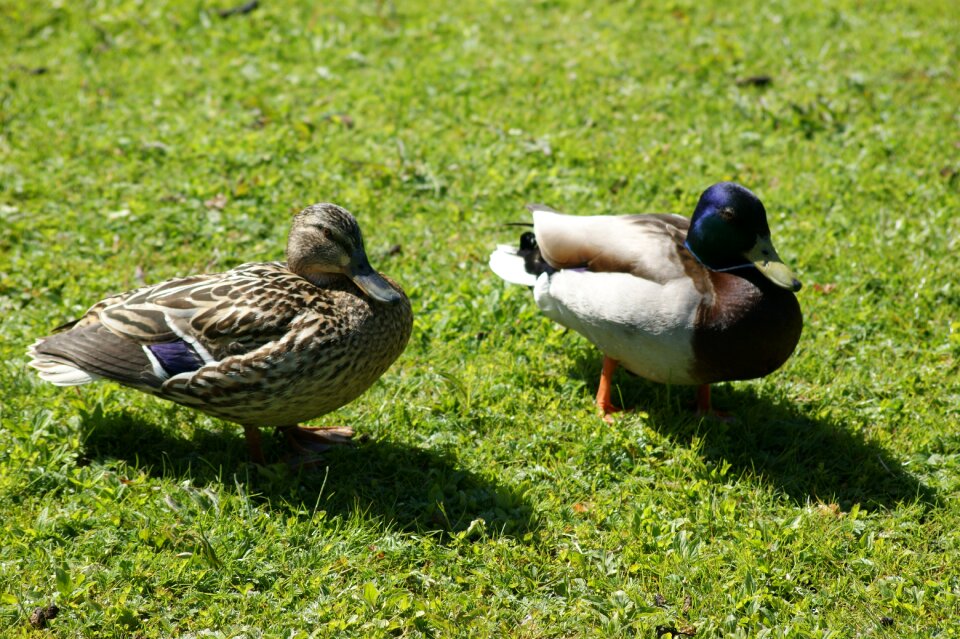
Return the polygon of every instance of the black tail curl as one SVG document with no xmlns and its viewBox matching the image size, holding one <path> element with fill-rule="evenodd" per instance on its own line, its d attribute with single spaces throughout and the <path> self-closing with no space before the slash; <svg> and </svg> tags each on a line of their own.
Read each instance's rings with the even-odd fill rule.
<svg viewBox="0 0 960 639">
<path fill-rule="evenodd" d="M 550 274 L 557 271 L 545 261 L 538 246 L 535 235 L 532 231 L 528 231 L 521 234 L 519 249 L 517 254 L 524 259 L 525 270 L 529 273 L 538 276 L 543 273 Z"/>
</svg>

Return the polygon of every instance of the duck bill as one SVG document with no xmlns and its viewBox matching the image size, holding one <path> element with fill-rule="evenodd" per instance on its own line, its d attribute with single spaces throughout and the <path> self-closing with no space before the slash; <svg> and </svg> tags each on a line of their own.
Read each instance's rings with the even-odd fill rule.
<svg viewBox="0 0 960 639">
<path fill-rule="evenodd" d="M 795 292 L 800 290 L 802 284 L 794 275 L 790 268 L 783 263 L 773 246 L 770 237 L 758 237 L 754 246 L 744 256 L 766 277 L 775 284 L 785 289 Z"/>
<path fill-rule="evenodd" d="M 360 255 L 356 255 L 347 268 L 347 275 L 364 293 L 376 300 L 387 303 L 398 302 L 402 296 L 375 270 L 370 265 L 364 253 Z"/>
</svg>

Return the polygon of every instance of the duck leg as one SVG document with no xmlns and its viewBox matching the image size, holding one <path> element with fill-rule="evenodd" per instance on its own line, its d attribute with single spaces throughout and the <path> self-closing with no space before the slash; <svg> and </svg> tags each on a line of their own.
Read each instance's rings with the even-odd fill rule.
<svg viewBox="0 0 960 639">
<path fill-rule="evenodd" d="M 712 415 L 711 396 L 711 389 L 710 384 L 703 384 L 697 387 L 696 396 L 696 410 L 698 415 Z"/>
<path fill-rule="evenodd" d="M 618 362 L 610 357 L 604 356 L 603 365 L 596 400 L 597 407 L 600 409 L 604 422 L 613 423 L 613 414 L 622 411 L 623 409 L 614 405 L 611 400 L 612 378 L 618 366 Z"/>
<path fill-rule="evenodd" d="M 709 417 L 725 421 L 733 421 L 732 415 L 726 411 L 717 410 L 712 407 L 711 394 L 711 388 L 710 384 L 704 384 L 697 387 L 696 396 L 696 414 L 702 417 Z"/>
<path fill-rule="evenodd" d="M 348 427 L 306 427 L 294 425 L 290 426 L 278 427 L 278 431 L 283 434 L 288 444 L 292 449 L 301 453 L 321 453 L 329 449 L 333 446 L 353 444 L 354 430 Z"/>
<path fill-rule="evenodd" d="M 261 465 L 265 465 L 265 458 L 262 450 L 260 429 L 255 426 L 244 425 L 244 431 L 247 442 L 251 460 L 256 464 Z"/>
</svg>

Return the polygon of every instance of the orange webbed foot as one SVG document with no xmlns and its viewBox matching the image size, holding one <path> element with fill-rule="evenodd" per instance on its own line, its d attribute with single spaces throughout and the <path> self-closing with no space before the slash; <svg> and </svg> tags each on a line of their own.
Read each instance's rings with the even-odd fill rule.
<svg viewBox="0 0 960 639">
<path fill-rule="evenodd" d="M 286 426 L 277 428 L 278 432 L 283 434 L 291 454 L 287 459 L 287 463 L 293 468 L 308 469 L 322 465 L 323 461 L 320 455 L 336 446 L 351 446 L 355 444 L 353 438 L 355 434 L 353 428 L 345 427 Z"/>
<path fill-rule="evenodd" d="M 615 414 L 623 412 L 630 412 L 611 403 L 607 404 L 602 404 L 599 402 L 597 403 L 602 419 L 609 424 L 615 423 Z"/>
<path fill-rule="evenodd" d="M 604 356 L 602 371 L 596 398 L 596 404 L 604 421 L 608 423 L 614 423 L 614 414 L 625 411 L 624 409 L 614 405 L 611 399 L 612 377 L 618 366 L 618 362 L 610 357 Z"/>
<path fill-rule="evenodd" d="M 334 446 L 348 446 L 354 444 L 353 439 L 355 432 L 351 427 L 320 427 L 288 426 L 286 427 L 278 427 L 278 431 L 283 434 L 289 446 L 295 451 L 309 453 L 322 453 Z"/>
</svg>

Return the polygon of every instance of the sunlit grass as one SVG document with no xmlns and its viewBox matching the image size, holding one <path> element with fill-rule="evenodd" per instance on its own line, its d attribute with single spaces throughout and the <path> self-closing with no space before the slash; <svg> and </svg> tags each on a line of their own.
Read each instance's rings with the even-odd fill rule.
<svg viewBox="0 0 960 639">
<path fill-rule="evenodd" d="M 695 631 L 697 637 L 948 637 L 960 614 L 960 374 L 960 223 L 960 121 L 957 114 L 960 19 L 951 2 L 725 3 L 421 2 L 262 3 L 251 13 L 223 19 L 208 2 L 0 2 L 0 383 L 0 635 L 35 636 L 27 620 L 35 607 L 58 604 L 53 636 L 386 636 L 653 637 Z M 357 214 L 373 264 L 402 283 L 415 304 L 416 327 L 407 351 L 367 395 L 317 423 L 349 424 L 372 440 L 328 455 L 329 467 L 306 473 L 248 465 L 240 428 L 112 385 L 54 389 L 25 369 L 27 345 L 107 294 L 169 277 L 281 257 L 291 212 L 328 199 Z M 601 358 L 589 344 L 538 315 L 527 290 L 506 287 L 485 268 L 492 246 L 510 240 L 529 200 L 573 213 L 690 212 L 703 187 L 725 178 L 743 182 L 765 200 L 777 249 L 803 279 L 804 335 L 792 360 L 766 380 L 717 386 L 714 401 L 738 417 L 731 423 L 698 420 L 687 409 L 693 392 L 618 375 L 618 394 L 633 411 L 607 427 L 592 411 Z"/>
</svg>

